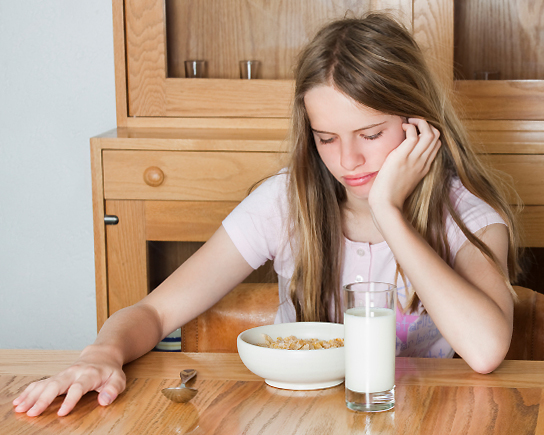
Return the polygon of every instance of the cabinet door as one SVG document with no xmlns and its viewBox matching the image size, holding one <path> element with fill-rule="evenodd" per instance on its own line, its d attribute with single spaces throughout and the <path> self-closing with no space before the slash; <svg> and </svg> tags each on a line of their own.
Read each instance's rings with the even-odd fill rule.
<svg viewBox="0 0 544 435">
<path fill-rule="evenodd" d="M 412 0 L 372 0 L 365 2 L 355 2 L 351 0 L 301 1 L 267 0 L 256 0 L 249 2 L 234 0 L 125 0 L 124 9 L 117 4 L 123 0 L 114 0 L 115 24 L 125 26 L 124 39 L 117 35 L 118 45 L 125 43 L 126 57 L 124 62 L 117 61 L 118 74 L 126 66 L 127 105 L 129 117 L 218 117 L 289 118 L 293 89 L 292 68 L 298 51 L 324 22 L 351 13 L 361 15 L 369 10 L 386 9 L 395 13 L 411 28 L 412 24 Z M 238 62 L 245 59 L 255 59 L 261 62 L 261 80 L 239 80 Z M 206 59 L 208 66 L 208 78 L 184 78 L 184 59 Z M 118 18 L 124 11 L 125 21 Z"/>
<path fill-rule="evenodd" d="M 542 48 L 542 37 L 544 30 L 544 3 L 540 1 L 484 0 L 456 0 L 452 25 L 454 29 L 454 55 L 452 69 L 455 73 L 455 88 L 460 98 L 467 117 L 474 119 L 520 120 L 544 120 L 544 52 Z M 439 0 L 448 4 L 451 0 Z"/>
<path fill-rule="evenodd" d="M 122 308 L 132 305 L 147 295 L 148 291 L 147 264 L 147 247 L 145 229 L 145 201 L 124 201 L 106 201 L 106 214 L 118 216 L 119 224 L 106 226 L 106 255 L 108 284 L 107 299 L 107 316 L 111 316 L 115 312 Z"/>
<path fill-rule="evenodd" d="M 173 260 L 157 259 L 150 259 L 149 256 L 154 254 L 152 242 L 189 242 L 185 248 L 181 248 L 182 254 L 175 254 L 179 257 L 187 257 L 198 248 L 193 242 L 205 242 L 215 232 L 229 212 L 236 206 L 237 202 L 166 201 L 107 200 L 106 205 L 106 214 L 117 216 L 119 221 L 116 225 L 107 225 L 106 230 L 106 250 L 108 277 L 107 306 L 107 317 L 120 309 L 132 305 L 142 299 L 158 284 L 156 276 L 161 276 L 160 282 L 178 265 L 173 266 L 165 264 Z M 159 270 L 150 270 L 150 266 Z"/>
</svg>

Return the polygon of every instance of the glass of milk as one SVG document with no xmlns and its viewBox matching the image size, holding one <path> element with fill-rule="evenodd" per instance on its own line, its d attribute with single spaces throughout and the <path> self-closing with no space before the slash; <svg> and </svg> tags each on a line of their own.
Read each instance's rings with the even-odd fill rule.
<svg viewBox="0 0 544 435">
<path fill-rule="evenodd" d="M 345 355 L 345 373 L 346 403 L 348 408 L 357 411 L 372 412 L 389 410 L 394 407 L 395 366 L 396 344 L 396 285 L 379 282 L 358 282 L 344 286 L 344 319 L 345 335 L 344 339 Z"/>
</svg>

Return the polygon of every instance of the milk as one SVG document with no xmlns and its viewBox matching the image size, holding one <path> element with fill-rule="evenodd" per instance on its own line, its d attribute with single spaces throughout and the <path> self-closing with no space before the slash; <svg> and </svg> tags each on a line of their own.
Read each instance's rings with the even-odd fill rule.
<svg viewBox="0 0 544 435">
<path fill-rule="evenodd" d="M 395 379 L 396 318 L 393 310 L 386 308 L 362 308 L 349 308 L 344 314 L 345 338 L 344 336 L 346 370 L 345 371 L 345 384 L 348 389 L 355 392 L 366 393 L 382 392 L 393 388 Z"/>
</svg>

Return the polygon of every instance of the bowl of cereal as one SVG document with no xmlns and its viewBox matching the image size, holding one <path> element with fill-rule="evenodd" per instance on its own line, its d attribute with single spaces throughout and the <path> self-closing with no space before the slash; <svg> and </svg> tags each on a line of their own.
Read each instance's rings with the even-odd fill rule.
<svg viewBox="0 0 544 435">
<path fill-rule="evenodd" d="M 258 376 L 262 377 L 268 385 L 278 388 L 296 390 L 311 390 L 332 387 L 343 382 L 345 373 L 343 340 L 344 336 L 344 324 L 317 322 L 297 322 L 260 326 L 244 331 L 237 338 L 238 353 L 242 361 L 249 370 Z"/>
</svg>

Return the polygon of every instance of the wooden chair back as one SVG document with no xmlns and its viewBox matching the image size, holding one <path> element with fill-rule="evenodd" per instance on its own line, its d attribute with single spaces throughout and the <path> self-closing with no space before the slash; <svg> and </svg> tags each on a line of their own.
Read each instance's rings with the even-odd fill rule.
<svg viewBox="0 0 544 435">
<path fill-rule="evenodd" d="M 275 318 L 279 303 L 278 284 L 240 284 L 210 309 L 187 324 L 182 329 L 182 344 L 181 351 L 186 352 L 237 352 L 237 336 L 242 332 L 253 327 L 274 323 Z"/>
<path fill-rule="evenodd" d="M 182 329 L 182 352 L 237 352 L 237 346 L 236 341 L 238 334 L 249 328 L 273 323 L 279 304 L 277 284 L 241 284 L 210 309 L 186 325 Z M 515 306 L 512 344 L 505 358 L 512 360 L 544 360 L 544 295 L 524 287 L 514 286 L 519 299 Z"/>
<path fill-rule="evenodd" d="M 544 295 L 527 288 L 518 286 L 514 287 L 519 299 L 514 308 L 514 320 L 512 342 L 505 359 L 514 360 L 544 360 Z"/>
</svg>

